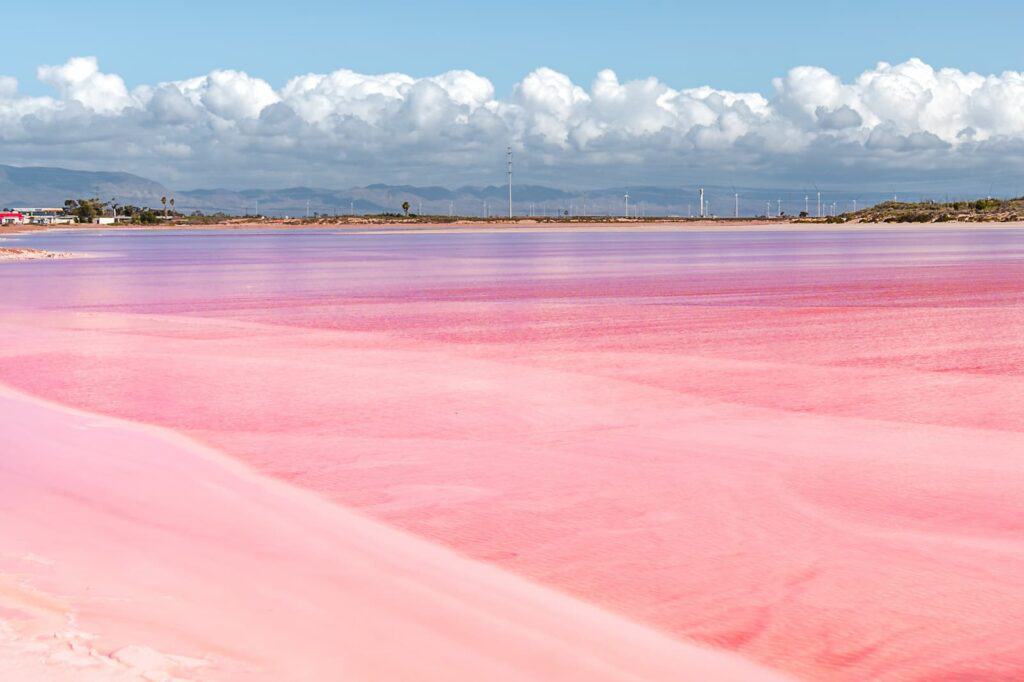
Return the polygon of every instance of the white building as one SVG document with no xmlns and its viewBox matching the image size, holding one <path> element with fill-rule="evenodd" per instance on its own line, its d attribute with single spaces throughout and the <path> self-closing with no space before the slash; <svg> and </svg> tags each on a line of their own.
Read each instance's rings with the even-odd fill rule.
<svg viewBox="0 0 1024 682">
<path fill-rule="evenodd" d="M 33 224 L 47 225 L 56 224 L 70 224 L 75 222 L 75 218 L 67 214 L 63 208 L 15 208 L 14 211 L 23 214 L 25 222 Z"/>
</svg>

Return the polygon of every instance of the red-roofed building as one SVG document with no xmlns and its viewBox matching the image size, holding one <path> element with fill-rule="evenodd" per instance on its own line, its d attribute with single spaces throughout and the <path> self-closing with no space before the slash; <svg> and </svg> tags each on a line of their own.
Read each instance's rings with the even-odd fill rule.
<svg viewBox="0 0 1024 682">
<path fill-rule="evenodd" d="M 5 211 L 0 213 L 0 225 L 19 224 L 24 224 L 25 219 L 23 214 L 18 212 L 9 212 Z"/>
</svg>

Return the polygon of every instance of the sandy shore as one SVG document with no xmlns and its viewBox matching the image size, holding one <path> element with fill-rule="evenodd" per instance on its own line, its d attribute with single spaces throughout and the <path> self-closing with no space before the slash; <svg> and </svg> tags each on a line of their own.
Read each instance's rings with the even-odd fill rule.
<svg viewBox="0 0 1024 682">
<path fill-rule="evenodd" d="M 60 407 L 0 387 L 0 414 L 4 414 L 5 445 L 0 454 L 0 676 L 3 680 L 330 680 L 573 680 L 784 679 L 737 657 L 677 641 L 573 599 L 341 509 L 309 493 L 252 473 L 237 463 L 173 433 Z"/>
<path fill-rule="evenodd" d="M 62 259 L 75 257 L 75 255 L 70 253 L 53 252 L 29 248 L 0 247 L 0 262 L 5 261 L 39 260 L 52 259 Z"/>
</svg>

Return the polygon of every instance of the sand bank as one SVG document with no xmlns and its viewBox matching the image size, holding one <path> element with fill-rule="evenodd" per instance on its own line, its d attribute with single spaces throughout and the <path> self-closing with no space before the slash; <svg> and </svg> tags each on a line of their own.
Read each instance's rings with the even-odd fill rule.
<svg viewBox="0 0 1024 682">
<path fill-rule="evenodd" d="M 0 262 L 7 261 L 37 260 L 52 259 L 62 259 L 76 257 L 72 253 L 53 252 L 29 248 L 0 247 Z"/>
<path fill-rule="evenodd" d="M 311 494 L 252 473 L 240 465 L 171 432 L 66 409 L 0 387 L 5 442 L 0 457 L 0 673 L 4 680 L 228 679 L 265 680 L 574 680 L 783 679 L 734 656 L 680 642 L 568 597 L 346 511 Z"/>
</svg>

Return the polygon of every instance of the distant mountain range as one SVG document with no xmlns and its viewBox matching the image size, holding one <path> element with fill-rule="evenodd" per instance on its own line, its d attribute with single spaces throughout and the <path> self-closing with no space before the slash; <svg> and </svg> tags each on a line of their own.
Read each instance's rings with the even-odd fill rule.
<svg viewBox="0 0 1024 682">
<path fill-rule="evenodd" d="M 467 186 L 451 189 L 442 187 L 375 184 L 345 189 L 301 188 L 239 190 L 217 189 L 173 190 L 155 181 L 127 173 L 82 171 L 39 167 L 19 167 L 0 165 L 0 207 L 59 206 L 68 198 L 96 197 L 108 201 L 159 208 L 161 196 L 174 197 L 176 210 L 183 212 L 225 213 L 239 215 L 260 213 L 269 216 L 300 216 L 311 215 L 401 213 L 403 202 L 409 202 L 411 212 L 438 215 L 505 215 L 508 210 L 507 186 Z M 623 215 L 628 201 L 630 215 L 665 216 L 686 216 L 699 214 L 698 186 L 690 185 L 675 187 L 635 186 L 573 191 L 537 185 L 518 185 L 513 188 L 513 211 L 518 215 L 553 215 L 569 212 L 574 215 Z M 740 216 L 775 215 L 781 210 L 790 216 L 806 209 L 813 215 L 817 213 L 817 194 L 816 190 L 705 186 L 706 213 L 726 217 L 735 215 L 738 195 Z M 837 213 L 865 207 L 894 198 L 890 193 L 822 190 L 822 214 L 830 213 L 834 202 Z M 906 200 L 938 199 L 945 197 L 914 194 Z"/>
<path fill-rule="evenodd" d="M 167 190 L 160 183 L 127 173 L 82 171 L 43 167 L 19 167 L 0 165 L 0 207 L 61 207 L 66 199 L 97 196 L 107 201 L 115 195 L 121 203 L 152 203 L 155 197 L 157 203 Z"/>
</svg>

